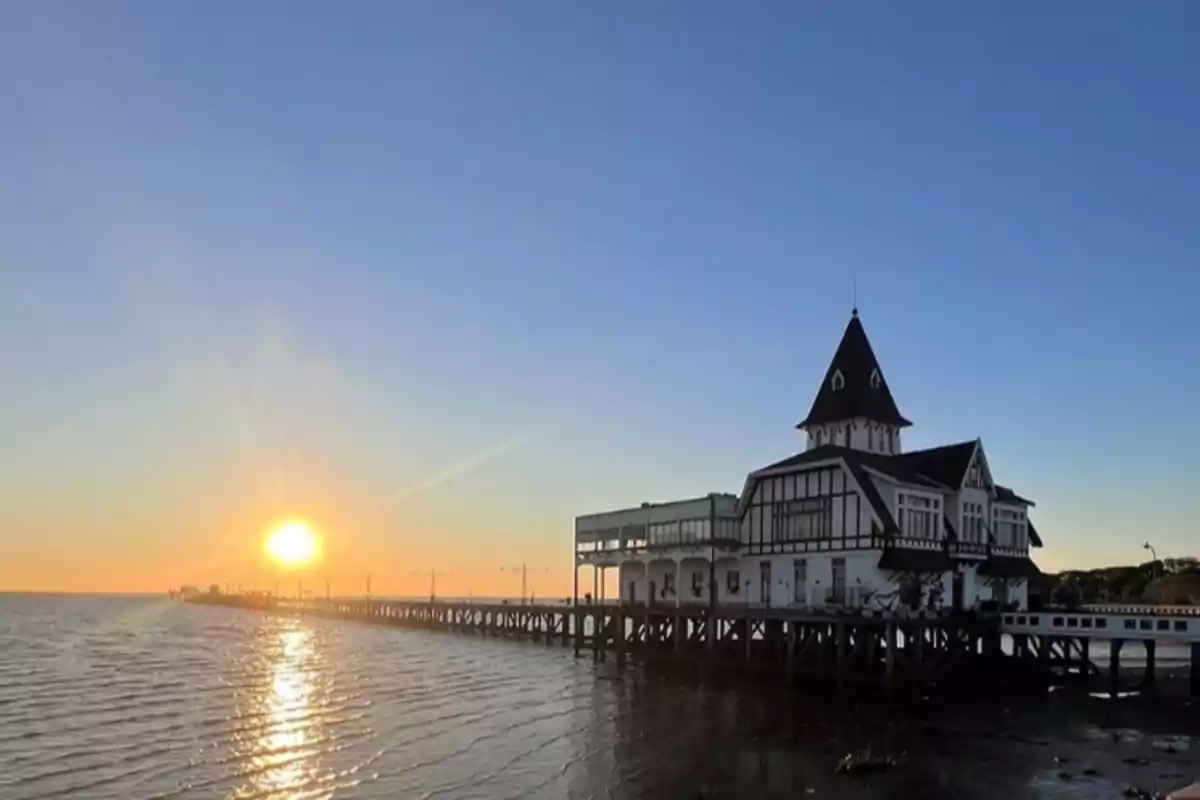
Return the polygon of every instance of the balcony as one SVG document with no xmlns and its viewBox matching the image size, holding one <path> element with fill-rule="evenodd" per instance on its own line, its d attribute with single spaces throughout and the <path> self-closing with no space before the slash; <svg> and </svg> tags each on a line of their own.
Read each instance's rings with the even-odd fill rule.
<svg viewBox="0 0 1200 800">
<path fill-rule="evenodd" d="M 680 559 L 685 558 L 734 557 L 740 552 L 741 542 L 731 538 L 707 538 L 695 539 L 679 536 L 662 539 L 651 542 L 644 539 L 619 541 L 614 540 L 591 542 L 576 542 L 576 557 L 582 563 L 601 565 L 615 565 L 622 561 L 635 560 L 647 561 L 656 558 Z"/>
</svg>

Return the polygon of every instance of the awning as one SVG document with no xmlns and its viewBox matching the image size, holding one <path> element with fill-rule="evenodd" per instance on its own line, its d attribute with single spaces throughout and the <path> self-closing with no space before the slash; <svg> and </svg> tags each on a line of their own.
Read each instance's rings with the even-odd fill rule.
<svg viewBox="0 0 1200 800">
<path fill-rule="evenodd" d="M 955 568 L 953 562 L 947 553 L 941 549 L 917 549 L 900 547 L 885 549 L 878 563 L 878 567 L 883 570 L 916 573 L 931 573 L 951 571 Z"/>
<path fill-rule="evenodd" d="M 1033 561 L 1026 557 L 991 556 L 979 566 L 977 574 L 992 577 L 1006 579 L 1025 579 L 1040 576 L 1041 572 Z"/>
</svg>

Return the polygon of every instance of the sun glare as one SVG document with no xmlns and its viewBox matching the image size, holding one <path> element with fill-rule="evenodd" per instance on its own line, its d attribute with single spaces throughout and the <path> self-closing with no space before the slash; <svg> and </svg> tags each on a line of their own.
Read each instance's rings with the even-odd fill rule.
<svg viewBox="0 0 1200 800">
<path fill-rule="evenodd" d="M 308 524 L 299 520 L 289 520 L 279 525 L 270 533 L 265 542 L 265 547 L 270 556 L 283 566 L 294 566 L 313 561 L 319 555 L 319 540 Z"/>
</svg>

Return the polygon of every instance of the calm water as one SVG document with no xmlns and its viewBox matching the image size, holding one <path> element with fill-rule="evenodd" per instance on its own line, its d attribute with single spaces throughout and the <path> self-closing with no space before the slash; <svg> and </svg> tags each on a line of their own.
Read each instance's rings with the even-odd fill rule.
<svg viewBox="0 0 1200 800">
<path fill-rule="evenodd" d="M 159 599 L 0 596 L 0 798 L 104 798 L 361 797 L 414 798 L 981 797 L 1118 797 L 1130 783 L 1163 791 L 1200 777 L 1197 714 L 1134 703 L 1117 704 L 1061 697 L 1017 704 L 926 706 L 884 718 L 866 696 L 827 699 L 786 693 L 776 684 L 724 686 L 575 659 L 568 649 L 182 605 Z M 899 757 L 902 765 L 888 774 L 866 778 L 832 774 L 842 754 L 867 748 Z"/>
</svg>

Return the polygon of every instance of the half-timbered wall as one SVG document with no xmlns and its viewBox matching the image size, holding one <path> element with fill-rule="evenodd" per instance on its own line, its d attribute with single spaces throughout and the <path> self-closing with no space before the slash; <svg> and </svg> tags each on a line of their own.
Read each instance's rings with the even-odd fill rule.
<svg viewBox="0 0 1200 800">
<path fill-rule="evenodd" d="M 745 510 L 741 525 L 742 552 L 745 556 L 849 550 L 871 548 L 872 516 L 869 506 L 859 494 L 840 463 L 819 468 L 782 475 L 766 476 L 757 481 Z"/>
</svg>

